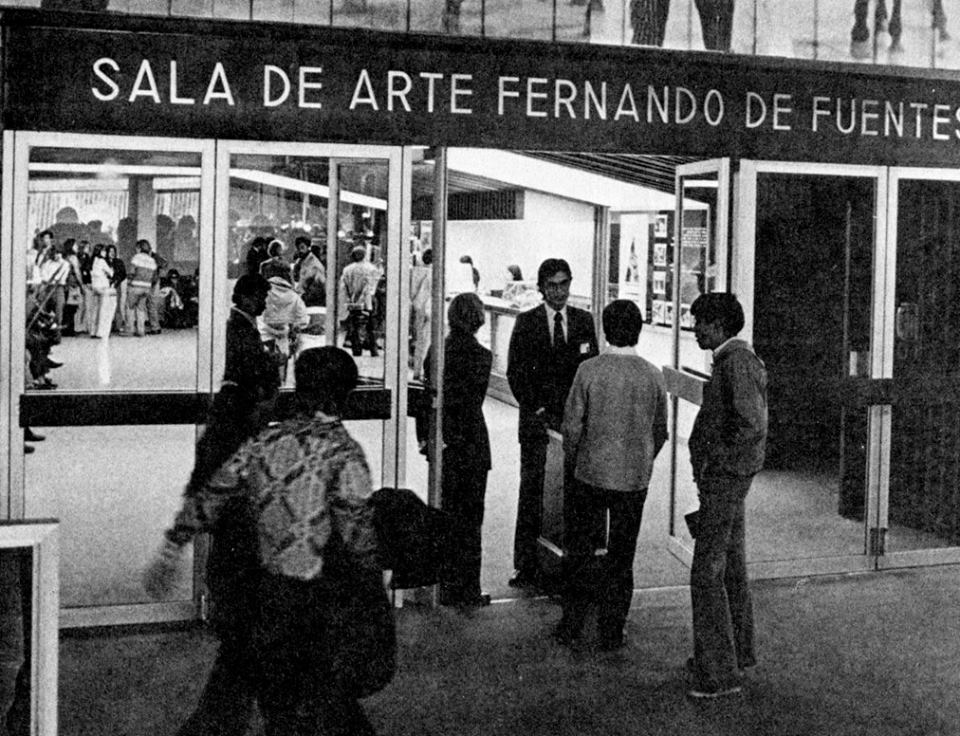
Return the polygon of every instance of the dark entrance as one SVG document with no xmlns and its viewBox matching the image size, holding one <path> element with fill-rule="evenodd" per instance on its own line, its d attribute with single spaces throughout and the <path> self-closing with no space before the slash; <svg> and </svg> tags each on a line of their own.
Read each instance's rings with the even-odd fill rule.
<svg viewBox="0 0 960 736">
<path fill-rule="evenodd" d="M 844 385 L 847 378 L 868 375 L 870 354 L 870 317 L 875 187 L 873 179 L 841 176 L 764 174 L 758 175 L 755 279 L 754 344 L 768 368 L 770 426 L 767 465 L 768 469 L 823 473 L 841 480 L 836 508 L 844 517 L 863 518 L 867 410 L 844 406 Z"/>
</svg>

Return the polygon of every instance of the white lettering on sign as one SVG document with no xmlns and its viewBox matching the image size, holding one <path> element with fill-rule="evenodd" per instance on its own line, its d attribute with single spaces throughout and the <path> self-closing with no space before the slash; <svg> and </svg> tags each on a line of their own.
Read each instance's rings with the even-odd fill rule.
<svg viewBox="0 0 960 736">
<path fill-rule="evenodd" d="M 106 68 L 111 69 L 114 73 L 119 72 L 120 68 L 116 61 L 110 58 L 103 57 L 95 61 L 93 65 L 93 74 L 106 85 L 106 90 L 95 86 L 91 87 L 92 94 L 99 100 L 105 102 L 109 102 L 115 100 L 119 96 L 120 90 L 119 85 L 106 73 Z"/>
<path fill-rule="evenodd" d="M 472 115 L 510 117 L 526 137 L 522 126 L 558 123 L 553 131 L 562 137 L 571 134 L 567 121 L 588 121 L 592 128 L 621 130 L 634 125 L 691 130 L 693 135 L 726 125 L 723 133 L 800 133 L 839 140 L 913 139 L 938 144 L 960 144 L 960 103 L 930 94 L 906 99 L 831 94 L 795 85 L 783 90 L 739 86 L 732 89 L 704 88 L 692 78 L 678 76 L 678 84 L 663 84 L 665 76 L 646 78 L 643 67 L 618 74 L 585 78 L 573 70 L 557 76 L 526 76 L 512 73 L 490 76 L 430 68 L 362 68 L 330 78 L 324 66 L 277 62 L 235 71 L 239 78 L 231 79 L 223 62 L 190 58 L 116 58 L 101 56 L 91 62 L 89 88 L 91 99 L 104 103 L 145 107 L 237 106 L 241 101 L 264 110 L 325 110 L 338 125 L 350 126 L 350 112 L 416 116 Z"/>
<path fill-rule="evenodd" d="M 285 71 L 274 65 L 265 65 L 263 79 L 263 103 L 265 107 L 276 107 L 284 103 L 289 96 L 291 90 L 291 86 L 289 78 Z M 273 89 L 273 80 L 276 79 L 282 84 L 282 90 L 278 95 L 274 96 Z"/>
</svg>

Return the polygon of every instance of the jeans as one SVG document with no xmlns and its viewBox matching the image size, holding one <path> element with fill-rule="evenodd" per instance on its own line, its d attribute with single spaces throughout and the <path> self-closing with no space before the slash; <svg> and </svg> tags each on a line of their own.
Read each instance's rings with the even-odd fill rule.
<svg viewBox="0 0 960 736">
<path fill-rule="evenodd" d="M 753 477 L 701 478 L 698 486 L 700 503 L 699 524 L 691 570 L 691 592 L 693 617 L 694 659 L 700 676 L 708 685 L 721 686 L 737 678 L 739 668 L 756 664 L 752 603 L 747 575 L 745 545 L 745 499 Z"/>
</svg>

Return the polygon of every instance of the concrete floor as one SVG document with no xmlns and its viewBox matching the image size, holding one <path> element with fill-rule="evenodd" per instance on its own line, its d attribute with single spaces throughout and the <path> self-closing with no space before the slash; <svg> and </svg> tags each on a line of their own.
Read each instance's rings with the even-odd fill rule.
<svg viewBox="0 0 960 736">
<path fill-rule="evenodd" d="M 951 566 L 882 573 L 754 583 L 760 665 L 749 674 L 743 697 L 703 705 L 686 700 L 682 664 L 690 652 L 689 605 L 684 588 L 669 596 L 636 595 L 628 623 L 629 647 L 616 654 L 600 654 L 588 644 L 573 652 L 552 642 L 548 633 L 559 617 L 559 606 L 547 599 L 496 604 L 473 615 L 409 607 L 398 611 L 399 667 L 392 684 L 363 703 L 379 734 L 395 736 L 608 736 L 645 734 L 695 736 L 955 736 L 960 733 L 960 568 Z M 65 636 L 60 647 L 60 734 L 64 736 L 162 736 L 172 733 L 194 705 L 216 645 L 209 634 L 197 629 L 184 632 Z"/>
</svg>

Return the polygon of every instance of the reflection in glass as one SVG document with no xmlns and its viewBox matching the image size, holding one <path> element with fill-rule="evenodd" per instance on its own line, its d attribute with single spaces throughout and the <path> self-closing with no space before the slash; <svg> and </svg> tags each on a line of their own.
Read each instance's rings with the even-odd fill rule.
<svg viewBox="0 0 960 736">
<path fill-rule="evenodd" d="M 26 390 L 145 389 L 187 389 L 196 387 L 199 242 L 199 153 L 33 148 L 30 154 L 27 223 L 32 239 L 26 246 L 26 349 L 29 357 Z M 163 361 L 146 360 L 147 354 L 157 352 L 169 358 Z"/>
</svg>

